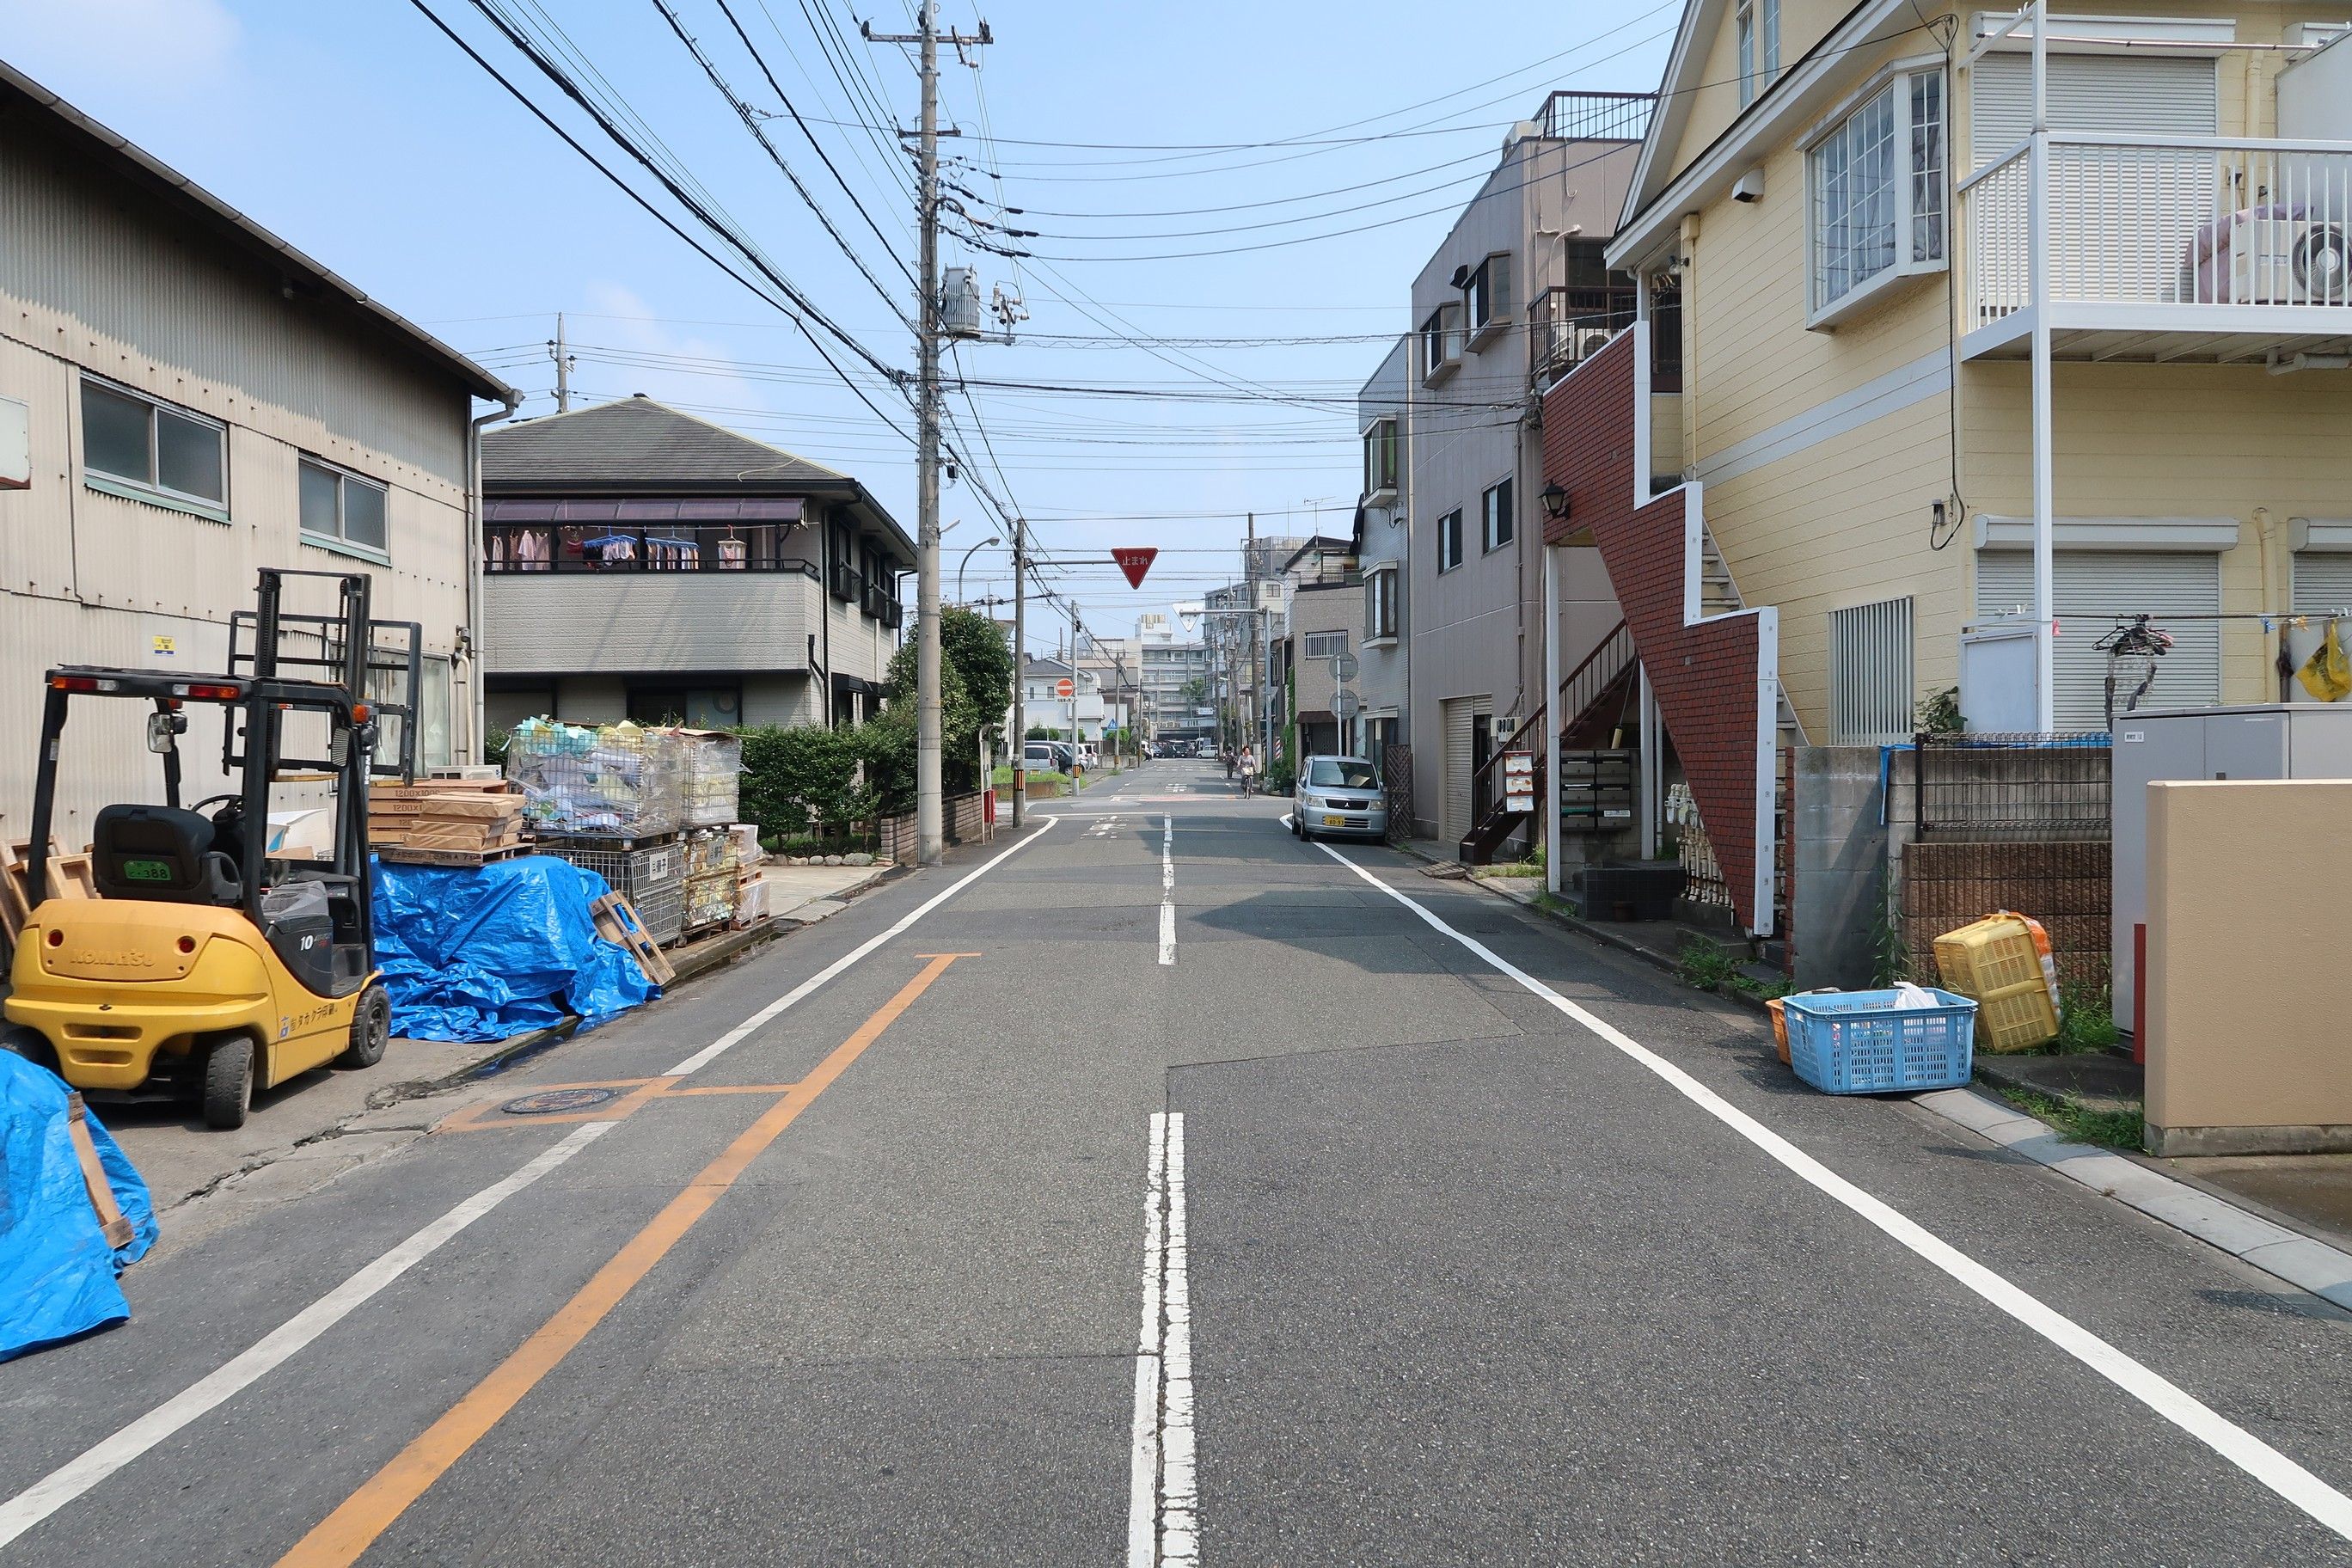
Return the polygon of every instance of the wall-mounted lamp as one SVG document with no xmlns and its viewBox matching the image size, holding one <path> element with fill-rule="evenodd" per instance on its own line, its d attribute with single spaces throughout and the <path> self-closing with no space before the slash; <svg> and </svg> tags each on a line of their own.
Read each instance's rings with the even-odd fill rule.
<svg viewBox="0 0 2352 1568">
<path fill-rule="evenodd" d="M 1570 515 L 1570 504 L 1569 492 L 1556 481 L 1550 481 L 1538 494 L 1545 514 L 1554 521 L 1566 521 Z"/>
</svg>

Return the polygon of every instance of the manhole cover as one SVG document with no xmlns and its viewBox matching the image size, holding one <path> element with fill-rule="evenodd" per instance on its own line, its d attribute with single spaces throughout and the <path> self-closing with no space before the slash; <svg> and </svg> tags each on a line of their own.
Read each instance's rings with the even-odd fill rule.
<svg viewBox="0 0 2352 1568">
<path fill-rule="evenodd" d="M 540 1116 L 583 1112 L 604 1107 L 620 1099 L 623 1091 L 614 1088 L 583 1088 L 548 1090 L 518 1098 L 502 1104 L 499 1109 L 505 1114 L 520 1116 Z"/>
</svg>

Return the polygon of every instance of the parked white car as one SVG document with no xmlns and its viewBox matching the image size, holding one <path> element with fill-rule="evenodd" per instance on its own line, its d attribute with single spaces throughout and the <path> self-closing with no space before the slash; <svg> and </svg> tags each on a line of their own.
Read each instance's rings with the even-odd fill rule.
<svg viewBox="0 0 2352 1568">
<path fill-rule="evenodd" d="M 1325 835 L 1386 838 L 1386 804 L 1374 764 L 1365 758 L 1311 754 L 1303 759 L 1295 787 L 1290 821 L 1295 835 L 1306 840 Z"/>
</svg>

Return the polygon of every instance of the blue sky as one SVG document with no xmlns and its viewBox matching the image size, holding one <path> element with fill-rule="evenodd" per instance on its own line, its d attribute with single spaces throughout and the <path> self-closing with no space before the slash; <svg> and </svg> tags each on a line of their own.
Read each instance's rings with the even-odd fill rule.
<svg viewBox="0 0 2352 1568">
<path fill-rule="evenodd" d="M 1265 533 L 1345 530 L 1360 465 L 1350 395 L 1404 327 L 1409 282 L 1495 154 L 1506 128 L 1555 87 L 1646 90 L 1656 85 L 1677 6 L 1247 4 L 1208 0 L 1184 6 L 947 1 L 942 22 L 970 30 L 984 14 L 997 42 L 944 73 L 955 181 L 1025 216 L 964 204 L 991 221 L 1041 230 L 1027 262 L 948 249 L 1022 294 L 1030 314 L 1014 346 L 965 346 L 962 369 L 974 379 L 1101 388 L 1081 395 L 981 388 L 971 395 L 996 451 L 986 481 L 1024 510 L 1049 555 L 1099 558 L 1111 544 L 1156 544 L 1165 552 L 1138 595 L 1106 563 L 1060 568 L 1088 624 L 1108 635 L 1229 571 L 1247 510 Z M 526 414 L 553 411 L 544 342 L 565 310 L 585 401 L 645 392 L 858 476 L 913 530 L 912 454 L 828 374 L 799 332 L 624 197 L 402 0 L 0 0 L 0 49 L 10 62 L 533 395 Z M 649 0 L 496 0 L 518 23 L 575 53 L 803 293 L 888 365 L 911 366 L 913 347 L 892 309 L 830 239 Z M 902 51 L 861 43 L 855 17 L 908 31 L 908 0 L 727 0 L 768 68 L 876 224 L 912 266 L 908 197 L 867 101 L 913 124 L 918 80 Z M 653 187 L 467 0 L 425 2 L 601 157 Z M 905 277 L 791 120 L 763 121 L 772 141 L 876 275 L 908 304 Z M 715 0 L 667 0 L 739 97 L 771 115 L 783 109 Z M 968 483 L 945 491 L 950 595 L 964 549 L 1002 531 Z M 967 592 L 1010 591 L 1004 550 L 971 556 Z M 844 40 L 845 77 L 819 46 L 828 18 Z M 955 398 L 964 445 L 980 445 L 972 408 Z M 909 428 L 903 403 L 875 398 Z"/>
</svg>

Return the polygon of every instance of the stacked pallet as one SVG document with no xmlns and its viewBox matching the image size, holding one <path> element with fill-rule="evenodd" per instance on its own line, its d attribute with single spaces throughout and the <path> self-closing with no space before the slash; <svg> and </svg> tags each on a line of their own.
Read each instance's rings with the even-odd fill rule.
<svg viewBox="0 0 2352 1568">
<path fill-rule="evenodd" d="M 525 797 L 501 779 L 474 780 L 438 779 L 408 785 L 378 785 L 370 790 L 368 824 L 370 847 L 383 858 L 395 863 L 477 867 L 526 852 Z"/>
</svg>

